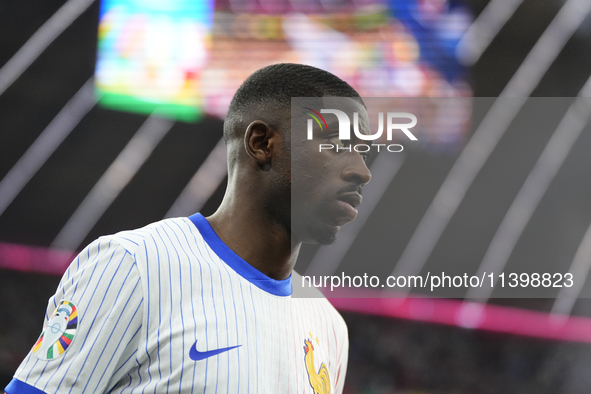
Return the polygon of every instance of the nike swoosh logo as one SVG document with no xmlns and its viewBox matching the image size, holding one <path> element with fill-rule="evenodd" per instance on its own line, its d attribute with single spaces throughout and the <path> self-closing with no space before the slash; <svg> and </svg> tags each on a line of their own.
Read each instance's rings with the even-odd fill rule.
<svg viewBox="0 0 591 394">
<path fill-rule="evenodd" d="M 240 345 L 224 348 L 217 349 L 203 352 L 198 351 L 196 347 L 197 343 L 197 341 L 196 341 L 192 348 L 191 347 L 189 355 L 192 360 L 197 361 L 205 359 L 211 357 L 238 347 L 243 346 L 241 345 Z"/>
</svg>

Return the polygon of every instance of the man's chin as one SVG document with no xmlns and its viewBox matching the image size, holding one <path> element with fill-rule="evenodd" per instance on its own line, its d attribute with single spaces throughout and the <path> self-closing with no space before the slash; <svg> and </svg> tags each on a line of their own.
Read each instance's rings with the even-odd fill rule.
<svg viewBox="0 0 591 394">
<path fill-rule="evenodd" d="M 298 226 L 296 222 L 292 221 L 291 231 L 294 238 L 292 239 L 298 242 L 312 244 L 329 245 L 334 244 L 337 238 L 337 234 L 341 227 L 333 223 L 330 223 L 317 217 L 316 220 L 310 220 L 304 223 L 300 222 Z"/>
<path fill-rule="evenodd" d="M 310 228 L 310 235 L 311 241 L 309 242 L 322 245 L 329 245 L 334 244 L 336 240 L 339 227 L 321 227 L 317 226 L 319 227 L 314 227 Z"/>
</svg>

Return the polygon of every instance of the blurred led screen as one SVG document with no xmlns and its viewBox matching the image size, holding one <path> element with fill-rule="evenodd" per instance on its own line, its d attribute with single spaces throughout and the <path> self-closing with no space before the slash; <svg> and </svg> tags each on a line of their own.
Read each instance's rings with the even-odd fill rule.
<svg viewBox="0 0 591 394">
<path fill-rule="evenodd" d="M 197 105 L 197 112 L 223 118 L 233 95 L 244 79 L 257 69 L 273 63 L 288 62 L 309 64 L 332 72 L 350 83 L 362 97 L 470 97 L 471 93 L 464 70 L 455 57 L 456 45 L 473 18 L 461 4 L 445 0 L 217 0 L 214 5 L 197 1 L 189 11 L 180 11 L 176 8 L 190 4 L 180 0 L 171 2 L 152 0 L 141 4 L 130 0 L 104 0 L 99 35 L 99 60 L 97 64 L 97 86 L 103 92 L 130 100 L 102 100 L 121 109 L 131 109 L 141 100 L 170 105 Z M 208 24 L 210 11 L 214 7 L 212 25 Z M 463 127 L 456 132 L 462 136 L 466 131 Z M 167 9 L 160 15 L 156 14 L 158 9 Z"/>
<path fill-rule="evenodd" d="M 203 106 L 200 86 L 201 74 L 207 61 L 214 0 L 102 0 L 98 36 L 98 52 L 96 68 L 96 87 L 102 104 L 108 107 L 144 113 L 151 113 L 156 110 L 161 114 L 184 120 L 197 119 Z"/>
</svg>

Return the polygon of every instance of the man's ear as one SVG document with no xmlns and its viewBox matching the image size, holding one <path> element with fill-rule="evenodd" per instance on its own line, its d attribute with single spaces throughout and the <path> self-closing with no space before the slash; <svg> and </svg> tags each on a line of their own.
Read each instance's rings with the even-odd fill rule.
<svg viewBox="0 0 591 394">
<path fill-rule="evenodd" d="M 268 124 L 260 120 L 255 120 L 249 124 L 246 130 L 244 138 L 244 144 L 247 154 L 253 159 L 262 167 L 268 167 L 271 161 L 276 144 L 275 143 L 276 132 L 271 129 Z"/>
</svg>

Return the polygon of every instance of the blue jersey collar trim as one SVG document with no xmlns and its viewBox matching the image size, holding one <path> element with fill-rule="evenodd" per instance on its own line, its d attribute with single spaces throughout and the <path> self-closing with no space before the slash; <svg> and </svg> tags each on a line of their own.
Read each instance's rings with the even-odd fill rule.
<svg viewBox="0 0 591 394">
<path fill-rule="evenodd" d="M 189 219 L 197 228 L 210 248 L 229 266 L 241 276 L 259 288 L 271 294 L 278 296 L 288 296 L 292 294 L 291 280 L 291 276 L 284 280 L 275 280 L 267 276 L 255 268 L 240 257 L 225 244 L 217 235 L 205 217 L 203 217 L 199 212 L 189 217 Z"/>
</svg>

